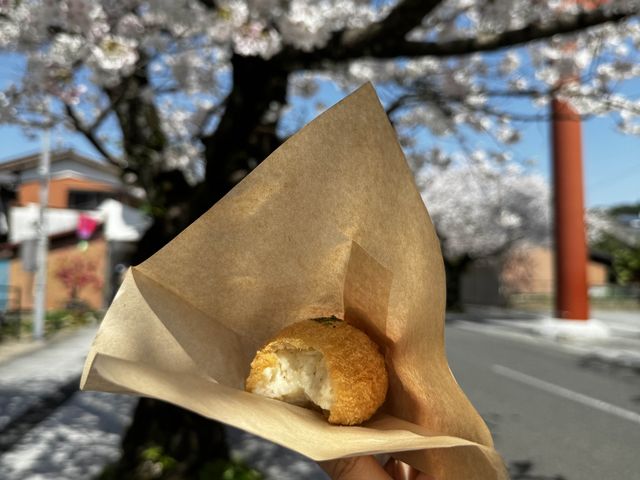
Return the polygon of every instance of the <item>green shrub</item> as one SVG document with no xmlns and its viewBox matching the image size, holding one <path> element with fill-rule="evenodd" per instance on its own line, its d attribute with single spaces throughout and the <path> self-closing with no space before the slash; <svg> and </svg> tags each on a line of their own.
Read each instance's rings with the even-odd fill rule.
<svg viewBox="0 0 640 480">
<path fill-rule="evenodd" d="M 238 461 L 217 459 L 216 461 L 205 464 L 199 473 L 198 480 L 210 480 L 214 479 L 219 480 L 262 480 L 263 476 L 257 471 L 246 466 Z"/>
<path fill-rule="evenodd" d="M 50 334 L 65 328 L 81 326 L 97 321 L 101 318 L 101 314 L 92 310 L 76 308 L 70 309 L 64 308 L 66 309 L 52 310 L 47 312 L 45 318 L 45 334 Z"/>
<path fill-rule="evenodd" d="M 193 475 L 187 475 L 181 470 L 179 462 L 165 453 L 162 447 L 157 445 L 150 445 L 140 453 L 138 466 L 133 472 L 129 472 L 126 476 L 127 480 L 149 480 L 158 479 L 175 480 L 179 479 L 216 480 L 264 480 L 264 475 L 236 460 L 217 459 L 205 464 Z M 98 478 L 102 480 L 122 480 L 112 465 L 105 468 Z"/>
</svg>

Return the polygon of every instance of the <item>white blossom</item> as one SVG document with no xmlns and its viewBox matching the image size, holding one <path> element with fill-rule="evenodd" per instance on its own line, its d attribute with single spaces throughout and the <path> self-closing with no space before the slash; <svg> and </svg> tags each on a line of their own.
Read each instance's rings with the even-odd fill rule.
<svg viewBox="0 0 640 480">
<path fill-rule="evenodd" d="M 215 83 L 214 62 L 211 56 L 207 55 L 203 52 L 198 52 L 191 50 L 190 50 L 168 57 L 166 61 L 171 70 L 172 75 L 181 90 L 187 93 L 202 91 L 213 88 Z"/>
<path fill-rule="evenodd" d="M 506 144 L 511 144 L 516 143 L 521 140 L 521 135 L 519 131 L 510 126 L 502 126 L 497 129 L 497 138 L 502 142 Z"/>
<path fill-rule="evenodd" d="M 143 35 L 145 28 L 140 18 L 136 15 L 128 13 L 118 20 L 116 29 L 116 33 L 120 36 L 132 38 L 136 38 Z"/>
<path fill-rule="evenodd" d="M 252 21 L 236 30 L 232 36 L 234 49 L 237 53 L 247 56 L 261 56 L 267 59 L 271 57 L 280 50 L 281 40 L 279 33 L 272 29 L 267 28 L 262 22 Z"/>
<path fill-rule="evenodd" d="M 585 221 L 587 230 L 587 238 L 589 243 L 595 243 L 604 239 L 608 236 L 615 238 L 630 246 L 640 246 L 640 239 L 634 229 L 627 227 L 619 222 L 606 211 L 606 209 L 595 208 L 587 210 L 585 217 Z"/>
<path fill-rule="evenodd" d="M 519 56 L 517 52 L 510 51 L 506 53 L 501 60 L 499 70 L 502 75 L 507 75 L 513 72 L 521 65 L 521 61 Z"/>
<path fill-rule="evenodd" d="M 65 25 L 68 29 L 83 34 L 88 40 L 93 41 L 99 40 L 109 31 L 109 27 L 106 21 L 106 16 L 99 2 L 88 0 L 66 0 L 66 6 L 67 10 L 66 14 Z"/>
<path fill-rule="evenodd" d="M 62 33 L 55 36 L 48 54 L 49 61 L 53 64 L 62 65 L 70 65 L 77 61 L 82 60 L 86 50 L 86 42 L 81 36 Z"/>
<path fill-rule="evenodd" d="M 104 37 L 99 44 L 93 47 L 92 54 L 91 63 L 104 74 L 108 74 L 115 73 L 124 75 L 131 72 L 134 65 L 138 58 L 138 54 L 136 49 L 137 43 L 135 40 L 122 37 L 108 35 Z"/>
<path fill-rule="evenodd" d="M 327 22 L 323 15 L 327 10 L 328 2 L 324 1 L 313 3 L 301 0 L 292 0 L 288 10 L 288 15 L 281 17 L 278 24 L 285 42 L 296 45 L 307 51 L 317 46 L 322 46 L 329 38 L 336 22 Z"/>
</svg>

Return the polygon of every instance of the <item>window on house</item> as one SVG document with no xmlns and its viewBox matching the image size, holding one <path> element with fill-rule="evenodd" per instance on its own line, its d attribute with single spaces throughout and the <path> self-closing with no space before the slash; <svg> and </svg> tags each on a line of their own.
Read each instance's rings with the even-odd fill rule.
<svg viewBox="0 0 640 480">
<path fill-rule="evenodd" d="M 89 191 L 83 190 L 72 190 L 68 192 L 68 208 L 77 209 L 95 209 L 105 200 L 113 196 L 112 192 Z"/>
</svg>

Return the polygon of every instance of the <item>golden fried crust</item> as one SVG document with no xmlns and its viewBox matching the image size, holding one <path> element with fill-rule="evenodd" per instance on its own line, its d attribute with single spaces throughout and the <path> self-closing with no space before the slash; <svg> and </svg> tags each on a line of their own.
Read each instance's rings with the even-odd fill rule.
<svg viewBox="0 0 640 480">
<path fill-rule="evenodd" d="M 246 379 L 245 386 L 245 391 L 253 392 L 261 381 L 263 371 L 267 368 L 275 368 L 278 362 L 277 357 L 274 353 L 263 351 L 265 350 L 259 350 L 251 364 L 251 370 L 248 378 Z"/>
<path fill-rule="evenodd" d="M 384 359 L 375 343 L 363 332 L 342 321 L 335 319 L 320 319 L 318 320 L 305 320 L 289 325 L 282 330 L 258 352 L 251 366 L 251 371 L 246 383 L 246 389 L 252 392 L 260 380 L 264 368 L 273 367 L 277 361 L 274 352 L 281 350 L 315 350 L 321 352 L 324 356 L 333 391 L 334 401 L 327 420 L 332 424 L 351 425 L 359 424 L 370 418 L 383 403 L 387 392 L 388 380 Z"/>
</svg>

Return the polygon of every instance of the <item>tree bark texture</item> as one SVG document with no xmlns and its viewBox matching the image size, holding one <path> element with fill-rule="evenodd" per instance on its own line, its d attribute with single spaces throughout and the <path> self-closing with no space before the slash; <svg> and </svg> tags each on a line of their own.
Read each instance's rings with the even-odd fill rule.
<svg viewBox="0 0 640 480">
<path fill-rule="evenodd" d="M 205 150 L 206 169 L 204 190 L 200 191 L 198 200 L 202 211 L 217 201 L 282 143 L 275 132 L 282 108 L 287 104 L 287 85 L 289 73 L 280 66 L 278 62 L 266 60 L 259 57 L 246 57 L 235 55 L 232 59 L 233 75 L 233 87 L 225 102 L 225 110 L 215 131 L 202 139 Z"/>
</svg>

